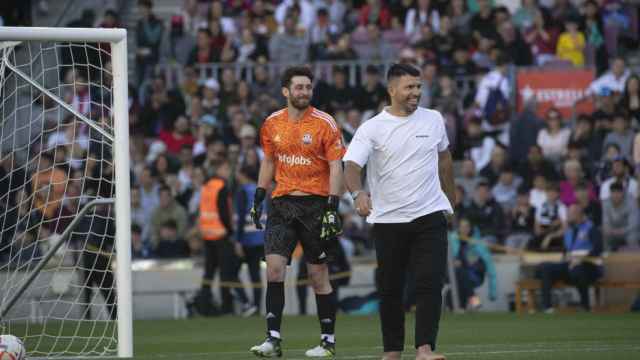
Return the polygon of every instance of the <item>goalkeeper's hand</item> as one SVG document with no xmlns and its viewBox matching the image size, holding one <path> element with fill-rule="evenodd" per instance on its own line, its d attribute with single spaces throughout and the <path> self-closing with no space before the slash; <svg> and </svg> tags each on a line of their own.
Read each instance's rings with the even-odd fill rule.
<svg viewBox="0 0 640 360">
<path fill-rule="evenodd" d="M 338 211 L 339 197 L 334 195 L 330 195 L 328 199 L 327 206 L 324 212 L 322 217 L 322 221 L 321 240 L 330 240 L 336 237 L 342 233 L 342 226 L 340 217 Z"/>
<path fill-rule="evenodd" d="M 266 196 L 266 189 L 258 187 L 255 192 L 253 205 L 250 211 L 250 215 L 257 229 L 261 230 L 263 227 L 261 222 L 262 210 L 262 203 Z"/>
</svg>

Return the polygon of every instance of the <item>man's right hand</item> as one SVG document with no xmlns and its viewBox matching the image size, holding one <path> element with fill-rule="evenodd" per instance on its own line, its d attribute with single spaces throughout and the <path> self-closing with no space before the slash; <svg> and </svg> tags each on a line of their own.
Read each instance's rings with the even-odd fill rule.
<svg viewBox="0 0 640 360">
<path fill-rule="evenodd" d="M 266 196 L 266 189 L 258 187 L 255 192 L 253 205 L 250 211 L 250 215 L 257 229 L 261 230 L 263 227 L 261 222 L 262 210 L 262 203 Z"/>
<path fill-rule="evenodd" d="M 363 191 L 361 192 L 360 192 L 355 200 L 355 205 L 356 211 L 360 216 L 365 217 L 370 215 L 372 209 L 372 205 L 370 197 L 368 193 Z"/>
</svg>

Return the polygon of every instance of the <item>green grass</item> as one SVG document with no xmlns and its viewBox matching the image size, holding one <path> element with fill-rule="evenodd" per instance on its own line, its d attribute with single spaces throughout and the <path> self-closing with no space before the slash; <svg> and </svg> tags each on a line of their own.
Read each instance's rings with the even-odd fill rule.
<svg viewBox="0 0 640 360">
<path fill-rule="evenodd" d="M 530 315 L 496 314 L 447 315 L 442 319 L 439 340 L 439 350 L 447 355 L 449 359 L 536 359 L 578 359 L 583 360 L 596 359 L 635 360 L 640 359 L 640 314 L 606 315 L 579 314 L 571 315 Z M 265 333 L 264 319 L 256 317 L 247 319 L 231 317 L 172 321 L 168 320 L 146 321 L 135 321 L 134 328 L 136 359 L 219 359 L 230 360 L 255 358 L 248 351 L 249 347 L 262 341 Z M 378 317 L 340 316 L 337 323 L 337 343 L 338 359 L 379 359 L 382 351 Z M 285 359 L 304 359 L 304 350 L 316 345 L 319 339 L 319 326 L 315 317 L 285 317 L 283 324 L 283 346 Z M 409 315 L 407 319 L 406 350 L 404 358 L 413 359 L 413 317 Z"/>
</svg>

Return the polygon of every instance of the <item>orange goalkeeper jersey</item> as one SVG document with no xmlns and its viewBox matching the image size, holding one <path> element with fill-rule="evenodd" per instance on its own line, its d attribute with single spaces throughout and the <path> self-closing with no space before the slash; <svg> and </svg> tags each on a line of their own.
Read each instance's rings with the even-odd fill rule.
<svg viewBox="0 0 640 360">
<path fill-rule="evenodd" d="M 274 160 L 276 188 L 272 193 L 272 197 L 277 197 L 296 191 L 325 196 L 329 195 L 329 161 L 339 160 L 343 157 L 345 150 L 342 140 L 341 132 L 333 118 L 328 114 L 309 106 L 299 121 L 289 120 L 286 108 L 271 114 L 265 121 L 260 132 L 261 143 L 266 157 Z"/>
</svg>

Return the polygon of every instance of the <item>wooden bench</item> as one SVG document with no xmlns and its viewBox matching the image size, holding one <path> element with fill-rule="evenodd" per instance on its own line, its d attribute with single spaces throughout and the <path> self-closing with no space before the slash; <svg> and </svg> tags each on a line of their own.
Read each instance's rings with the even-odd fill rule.
<svg viewBox="0 0 640 360">
<path fill-rule="evenodd" d="M 522 294 L 526 291 L 527 296 L 526 307 L 529 313 L 534 313 L 536 308 L 535 299 L 535 292 L 541 289 L 542 285 L 541 280 L 529 278 L 531 279 L 523 279 L 516 282 L 515 291 L 515 308 L 517 313 L 520 314 L 524 313 L 525 306 Z M 640 281 L 621 281 L 601 280 L 596 282 L 593 286 L 597 293 L 600 293 L 600 289 L 606 288 L 625 289 L 640 289 Z M 553 284 L 553 288 L 556 289 L 575 287 L 573 285 L 560 281 Z M 602 303 L 602 299 L 600 299 L 598 303 Z"/>
</svg>

